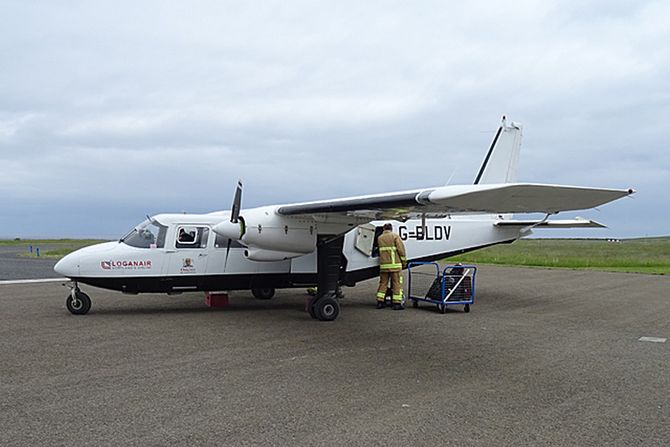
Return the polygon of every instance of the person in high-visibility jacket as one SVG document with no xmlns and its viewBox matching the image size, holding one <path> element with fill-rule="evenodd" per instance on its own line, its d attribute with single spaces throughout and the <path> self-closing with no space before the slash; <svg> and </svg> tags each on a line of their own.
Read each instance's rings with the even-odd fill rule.
<svg viewBox="0 0 670 447">
<path fill-rule="evenodd" d="M 391 281 L 393 310 L 403 310 L 402 299 L 402 278 L 401 273 L 402 269 L 406 267 L 406 252 L 405 247 L 399 235 L 393 232 L 392 224 L 386 223 L 383 227 L 383 233 L 377 238 L 379 250 L 380 270 L 380 278 L 379 285 L 376 297 L 378 310 L 385 307 L 385 297 L 389 281 Z"/>
</svg>

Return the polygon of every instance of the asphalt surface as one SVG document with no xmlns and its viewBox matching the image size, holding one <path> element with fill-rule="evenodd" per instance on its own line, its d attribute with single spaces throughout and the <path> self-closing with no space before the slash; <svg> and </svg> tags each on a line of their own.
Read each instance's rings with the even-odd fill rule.
<svg viewBox="0 0 670 447">
<path fill-rule="evenodd" d="M 20 254 L 29 252 L 27 246 L 0 246 L 0 280 L 34 279 L 45 278 L 56 278 L 60 276 L 54 272 L 53 268 L 57 262 L 57 259 L 40 258 L 32 257 L 21 257 Z M 45 244 L 39 246 L 42 252 L 60 246 Z"/>
<path fill-rule="evenodd" d="M 478 300 L 468 315 L 456 309 L 442 316 L 429 306 L 401 311 L 375 310 L 373 280 L 346 291 L 338 321 L 314 322 L 302 309 L 304 297 L 300 290 L 282 291 L 270 302 L 259 301 L 242 292 L 232 294 L 230 309 L 208 309 L 199 294 L 126 296 L 84 286 L 94 300 L 87 316 L 71 316 L 64 307 L 65 289 L 57 283 L 0 286 L 0 446 L 171 445 L 324 445 L 585 446 L 596 445 L 667 446 L 670 442 L 670 344 L 639 341 L 642 336 L 670 338 L 670 277 L 574 271 L 481 267 L 478 279 Z"/>
</svg>

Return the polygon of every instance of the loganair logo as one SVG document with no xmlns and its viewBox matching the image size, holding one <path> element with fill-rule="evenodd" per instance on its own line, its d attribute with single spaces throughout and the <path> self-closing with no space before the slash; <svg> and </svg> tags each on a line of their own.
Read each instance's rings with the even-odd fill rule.
<svg viewBox="0 0 670 447">
<path fill-rule="evenodd" d="M 152 260 L 123 260 L 119 261 L 115 260 L 109 260 L 107 261 L 101 261 L 100 265 L 102 269 L 107 270 L 117 270 L 121 269 L 126 270 L 131 270 L 152 269 Z"/>
</svg>

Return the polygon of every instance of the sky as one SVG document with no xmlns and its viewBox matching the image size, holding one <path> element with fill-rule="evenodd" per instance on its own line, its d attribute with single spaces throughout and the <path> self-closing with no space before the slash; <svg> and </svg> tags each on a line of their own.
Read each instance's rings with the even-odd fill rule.
<svg viewBox="0 0 670 447">
<path fill-rule="evenodd" d="M 472 183 L 503 115 L 524 125 L 519 181 L 636 189 L 638 194 L 592 210 L 560 214 L 562 218 L 581 216 L 608 224 L 608 230 L 540 231 L 543 236 L 633 237 L 669 234 L 670 151 L 667 135 L 670 125 L 670 2 L 662 1 L 401 1 L 229 1 L 0 1 L 0 237 L 119 237 L 149 214 L 164 212 L 206 212 L 229 209 L 238 177 L 244 181 L 243 207 L 313 200 L 424 187 Z"/>
</svg>

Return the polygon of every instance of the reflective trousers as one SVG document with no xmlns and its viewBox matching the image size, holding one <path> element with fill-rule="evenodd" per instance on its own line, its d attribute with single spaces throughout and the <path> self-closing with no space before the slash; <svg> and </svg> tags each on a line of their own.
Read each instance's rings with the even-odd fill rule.
<svg viewBox="0 0 670 447">
<path fill-rule="evenodd" d="M 379 303 L 384 301 L 389 281 L 391 282 L 392 293 L 392 302 L 395 304 L 401 304 L 403 295 L 402 286 L 402 276 L 400 271 L 388 272 L 390 271 L 381 271 L 380 276 L 379 285 L 376 298 Z"/>
</svg>

